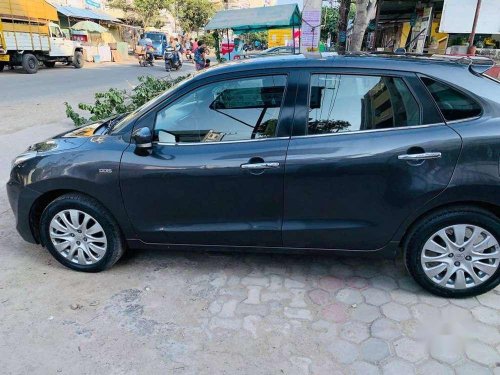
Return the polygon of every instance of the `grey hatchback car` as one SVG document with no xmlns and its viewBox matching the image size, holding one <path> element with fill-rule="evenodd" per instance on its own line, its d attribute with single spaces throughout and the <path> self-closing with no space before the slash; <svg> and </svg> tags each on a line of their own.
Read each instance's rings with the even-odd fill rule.
<svg viewBox="0 0 500 375">
<path fill-rule="evenodd" d="M 25 240 L 45 246 L 59 262 L 75 270 L 93 272 L 111 267 L 127 248 L 288 251 L 293 252 L 329 252 L 354 256 L 369 255 L 393 256 L 402 251 L 409 273 L 427 290 L 440 296 L 459 297 L 481 294 L 500 284 L 500 83 L 483 75 L 484 65 L 423 58 L 368 56 L 346 56 L 318 58 L 300 56 L 272 57 L 222 65 L 189 78 L 132 113 L 88 125 L 34 145 L 15 159 L 7 189 L 19 232 Z"/>
</svg>

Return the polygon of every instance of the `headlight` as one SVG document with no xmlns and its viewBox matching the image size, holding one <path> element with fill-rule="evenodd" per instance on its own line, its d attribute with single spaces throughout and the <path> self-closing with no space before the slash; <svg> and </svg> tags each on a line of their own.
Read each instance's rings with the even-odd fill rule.
<svg viewBox="0 0 500 375">
<path fill-rule="evenodd" d="M 12 162 L 11 167 L 13 168 L 28 160 L 33 158 L 37 156 L 37 151 L 27 151 L 17 156 Z"/>
</svg>

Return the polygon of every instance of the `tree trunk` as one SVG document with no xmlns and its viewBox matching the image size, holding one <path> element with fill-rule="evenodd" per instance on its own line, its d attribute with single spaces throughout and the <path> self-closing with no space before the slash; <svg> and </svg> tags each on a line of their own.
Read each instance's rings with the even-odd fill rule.
<svg viewBox="0 0 500 375">
<path fill-rule="evenodd" d="M 356 14 L 353 26 L 353 30 L 349 47 L 349 51 L 361 51 L 362 44 L 365 32 L 370 20 L 374 16 L 375 4 L 375 0 L 356 0 Z"/>
</svg>

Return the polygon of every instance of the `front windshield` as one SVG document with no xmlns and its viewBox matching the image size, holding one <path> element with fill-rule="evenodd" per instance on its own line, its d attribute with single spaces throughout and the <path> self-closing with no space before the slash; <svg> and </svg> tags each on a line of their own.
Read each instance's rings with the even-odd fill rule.
<svg viewBox="0 0 500 375">
<path fill-rule="evenodd" d="M 183 86 L 192 80 L 198 73 L 194 73 L 189 75 L 183 80 L 179 82 L 171 87 L 166 91 L 155 98 L 144 104 L 130 113 L 114 125 L 110 133 L 114 134 L 118 133 L 130 123 L 133 119 L 147 111 L 158 103 L 164 100 L 175 90 Z"/>
<path fill-rule="evenodd" d="M 152 33 L 150 34 L 146 34 L 146 38 L 148 38 L 152 40 L 153 41 L 162 41 L 162 35 L 160 34 Z"/>
</svg>

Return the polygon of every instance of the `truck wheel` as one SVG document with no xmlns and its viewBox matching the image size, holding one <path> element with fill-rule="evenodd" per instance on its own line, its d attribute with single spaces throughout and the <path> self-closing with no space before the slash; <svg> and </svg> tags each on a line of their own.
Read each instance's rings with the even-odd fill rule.
<svg viewBox="0 0 500 375">
<path fill-rule="evenodd" d="M 84 65 L 84 60 L 82 52 L 77 51 L 74 55 L 73 62 L 74 67 L 78 69 L 82 68 Z"/>
<path fill-rule="evenodd" d="M 27 53 L 23 55 L 22 60 L 22 66 L 26 73 L 30 74 L 34 74 L 37 73 L 39 67 L 39 63 L 37 57 L 32 54 Z"/>
<path fill-rule="evenodd" d="M 48 68 L 54 68 L 56 63 L 57 62 L 51 61 L 44 61 L 43 64 Z"/>
<path fill-rule="evenodd" d="M 4 68 L 5 65 L 4 64 L 0 64 L 0 72 L 2 72 Z"/>
</svg>

